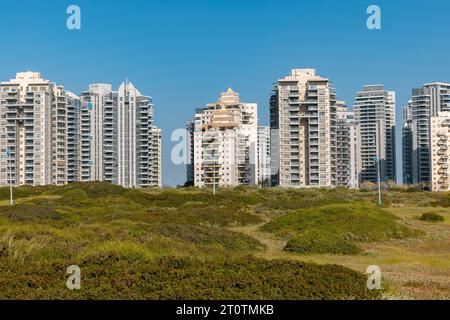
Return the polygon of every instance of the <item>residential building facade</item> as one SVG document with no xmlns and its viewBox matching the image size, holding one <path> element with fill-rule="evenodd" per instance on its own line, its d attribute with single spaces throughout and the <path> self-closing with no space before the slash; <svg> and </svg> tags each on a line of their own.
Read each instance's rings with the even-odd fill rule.
<svg viewBox="0 0 450 320">
<path fill-rule="evenodd" d="M 337 185 L 349 188 L 355 189 L 359 188 L 360 159 L 359 154 L 360 144 L 358 132 L 358 127 L 355 121 L 354 112 L 349 110 L 343 101 L 338 101 L 337 104 L 337 153 Z"/>
<path fill-rule="evenodd" d="M 162 131 L 160 127 L 152 126 L 151 137 L 152 140 L 150 146 L 151 151 L 149 155 L 150 166 L 149 177 L 149 186 L 156 186 L 162 189 Z"/>
<path fill-rule="evenodd" d="M 107 181 L 117 184 L 117 173 L 114 164 L 116 158 L 115 149 L 115 140 L 117 123 L 116 119 L 117 99 L 117 94 L 113 92 L 111 84 L 91 84 L 88 89 L 81 94 L 81 148 L 82 152 L 81 169 L 81 181 Z"/>
<path fill-rule="evenodd" d="M 240 102 L 239 94 L 229 88 L 226 92 L 222 93 L 219 101 L 208 104 L 205 108 L 197 109 L 195 116 L 193 137 L 194 149 L 194 186 L 203 188 L 232 187 L 242 185 L 258 185 L 257 134 L 257 104 Z"/>
<path fill-rule="evenodd" d="M 413 164 L 412 165 L 413 153 L 413 124 L 411 110 L 411 105 L 412 101 L 409 101 L 407 105 L 403 108 L 402 131 L 402 149 L 403 171 L 403 184 L 413 184 L 415 183 L 412 172 Z"/>
<path fill-rule="evenodd" d="M 450 112 L 446 111 L 441 111 L 439 116 L 431 117 L 430 122 L 430 142 L 431 150 L 430 154 L 431 170 L 431 191 L 450 191 L 449 174 L 450 176 Z"/>
<path fill-rule="evenodd" d="M 259 185 L 267 188 L 270 184 L 270 126 L 258 126 L 258 175 Z"/>
<path fill-rule="evenodd" d="M 82 153 L 82 181 L 107 181 L 128 188 L 136 188 L 157 187 L 161 185 L 161 159 L 153 159 L 154 156 L 161 157 L 161 148 L 160 143 L 161 133 L 160 129 L 153 128 L 153 107 L 151 97 L 142 95 L 130 82 L 126 81 L 119 86 L 118 91 L 113 91 L 111 84 L 92 84 L 81 96 L 82 110 L 81 115 L 82 141 L 81 145 Z"/>
<path fill-rule="evenodd" d="M 195 177 L 194 170 L 194 136 L 195 122 L 193 121 L 188 121 L 186 124 L 186 135 L 185 139 L 186 143 L 186 156 L 185 154 L 186 162 L 186 185 L 189 186 L 194 186 L 194 175 Z"/>
<path fill-rule="evenodd" d="M 403 135 L 404 151 L 403 163 L 404 169 L 404 183 L 418 183 L 427 184 L 431 183 L 432 178 L 431 165 L 432 149 L 431 145 L 430 126 L 431 117 L 440 117 L 441 113 L 450 111 L 450 84 L 437 82 L 435 83 L 425 84 L 424 86 L 412 90 L 412 97 L 404 112 L 407 116 L 403 121 L 403 127 L 407 130 Z"/>
<path fill-rule="evenodd" d="M 395 92 L 385 90 L 383 85 L 368 85 L 363 87 L 363 90 L 357 93 L 354 104 L 355 119 L 358 126 L 358 134 L 360 138 L 360 154 L 361 164 L 360 183 L 367 182 L 378 182 L 378 173 L 381 181 L 396 180 L 396 161 L 395 108 L 396 104 L 395 97 Z"/>
<path fill-rule="evenodd" d="M 25 185 L 38 186 L 51 184 L 60 185 L 67 183 L 67 100 L 63 87 L 42 78 L 38 72 L 17 72 L 16 78 L 0 84 L 0 151 L 2 155 L 0 159 L 0 186 L 12 185 L 17 186 Z"/>
<path fill-rule="evenodd" d="M 79 96 L 67 91 L 62 87 L 42 78 L 38 72 L 25 72 L 17 74 L 16 78 L 0 84 L 0 186 L 11 185 L 63 185 L 67 183 L 82 181 L 107 181 L 129 188 L 161 187 L 161 130 L 153 125 L 153 107 L 151 98 L 143 95 L 130 83 L 126 82 L 121 85 L 118 91 L 113 91 L 110 84 L 93 84 Z"/>
<path fill-rule="evenodd" d="M 67 105 L 67 182 L 69 183 L 81 181 L 81 101 L 79 97 L 72 92 L 66 91 Z"/>
<path fill-rule="evenodd" d="M 336 124 L 336 97 L 334 89 L 330 80 L 316 75 L 315 69 L 293 69 L 289 76 L 278 80 L 270 100 L 271 155 L 271 185 L 285 187 L 331 187 L 337 185 Z"/>
</svg>

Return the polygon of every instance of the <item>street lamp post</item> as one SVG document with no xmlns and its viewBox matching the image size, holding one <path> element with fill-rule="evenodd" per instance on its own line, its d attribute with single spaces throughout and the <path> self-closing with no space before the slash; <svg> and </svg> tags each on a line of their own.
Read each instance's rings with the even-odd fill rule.
<svg viewBox="0 0 450 320">
<path fill-rule="evenodd" d="M 216 163 L 215 150 L 212 151 L 213 167 L 213 195 L 216 195 L 216 176 L 215 172 L 216 168 Z"/>
<path fill-rule="evenodd" d="M 378 157 L 375 157 L 375 159 L 377 166 L 377 171 L 378 189 L 378 206 L 381 207 L 382 205 L 381 187 L 381 178 L 380 161 Z"/>
<path fill-rule="evenodd" d="M 13 196 L 12 179 L 11 161 L 10 159 L 11 157 L 11 152 L 9 148 L 6 151 L 7 160 L 8 172 L 9 179 L 10 195 L 10 205 L 13 206 L 14 204 Z"/>
</svg>

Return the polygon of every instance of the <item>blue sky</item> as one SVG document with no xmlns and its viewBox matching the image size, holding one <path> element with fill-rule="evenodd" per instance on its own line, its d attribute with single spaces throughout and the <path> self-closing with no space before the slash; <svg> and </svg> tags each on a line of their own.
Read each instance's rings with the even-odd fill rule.
<svg viewBox="0 0 450 320">
<path fill-rule="evenodd" d="M 407 102 L 412 88 L 433 81 L 450 82 L 450 44 L 448 36 L 450 29 L 450 0 L 384 0 L 316 0 L 312 1 L 262 0 L 142 1 L 91 0 L 87 1 L 2 1 L 0 13 L 0 26 L 3 31 L 0 52 L 0 80 L 9 80 L 18 71 L 40 71 L 45 78 L 62 84 L 69 90 L 79 94 L 89 83 L 108 82 L 117 87 L 126 76 L 145 94 L 153 96 L 155 107 L 155 121 L 164 131 L 163 183 L 170 185 L 183 184 L 185 179 L 185 167 L 173 165 L 170 160 L 170 132 L 183 126 L 193 115 L 194 109 L 216 100 L 220 92 L 230 86 L 240 93 L 243 101 L 258 102 L 260 123 L 268 124 L 268 100 L 273 83 L 279 78 L 287 75 L 291 68 L 315 67 L 319 74 L 329 78 L 334 82 L 339 99 L 352 103 L 355 93 L 365 84 L 380 83 L 397 92 L 397 122 L 400 127 L 402 105 Z M 371 4 L 380 5 L 382 12 L 382 30 L 370 30 L 366 28 L 366 9 Z M 70 31 L 66 27 L 66 8 L 72 4 L 80 5 L 82 15 L 82 29 Z M 401 158 L 400 143 L 398 143 L 398 162 Z"/>
</svg>

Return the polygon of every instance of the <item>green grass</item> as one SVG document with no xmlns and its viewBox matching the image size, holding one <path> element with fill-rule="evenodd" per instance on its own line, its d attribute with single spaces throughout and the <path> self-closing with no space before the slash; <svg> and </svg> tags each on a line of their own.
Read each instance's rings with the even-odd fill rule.
<svg viewBox="0 0 450 320">
<path fill-rule="evenodd" d="M 279 236 L 288 239 L 285 250 L 304 254 L 326 253 L 337 254 L 355 254 L 361 251 L 357 244 L 361 242 L 369 242 L 393 239 L 399 239 L 416 236 L 418 233 L 404 225 L 393 215 L 366 203 L 354 203 L 348 204 L 337 204 L 299 210 L 276 218 L 263 226 L 262 230 L 275 233 Z"/>
<path fill-rule="evenodd" d="M 386 210 L 401 210 L 414 204 L 426 210 L 446 201 L 446 195 L 398 190 L 383 193 L 384 209 L 370 205 L 377 200 L 377 193 L 342 189 L 266 189 L 248 188 L 220 189 L 215 197 L 210 191 L 197 189 L 129 190 L 106 183 L 95 182 L 86 184 L 76 183 L 61 187 L 15 188 L 16 206 L 8 207 L 9 188 L 0 188 L 0 299 L 380 299 L 384 291 L 369 291 L 365 288 L 366 280 L 365 269 L 358 267 L 356 271 L 342 265 L 310 263 L 298 260 L 308 254 L 332 261 L 328 254 L 367 259 L 365 245 L 391 240 L 422 239 L 423 234 Z M 82 290 L 70 291 L 65 287 L 67 266 L 80 265 L 82 272 Z M 442 267 L 441 258 L 429 256 L 428 260 Z M 387 256 L 386 261 L 395 257 Z"/>
</svg>

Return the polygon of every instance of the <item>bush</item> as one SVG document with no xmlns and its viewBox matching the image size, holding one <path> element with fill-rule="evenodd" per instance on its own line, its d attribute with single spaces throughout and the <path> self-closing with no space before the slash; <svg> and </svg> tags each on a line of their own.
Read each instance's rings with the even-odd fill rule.
<svg viewBox="0 0 450 320">
<path fill-rule="evenodd" d="M 377 190 L 377 184 L 372 182 L 363 182 L 362 184 L 361 182 L 360 188 L 361 190 L 366 191 L 373 191 Z"/>
<path fill-rule="evenodd" d="M 437 213 L 433 212 L 423 213 L 419 218 L 419 220 L 433 222 L 441 222 L 445 220 L 445 218 L 441 215 Z"/>
<path fill-rule="evenodd" d="M 159 224 L 151 230 L 167 237 L 180 240 L 203 245 L 218 245 L 223 246 L 224 249 L 236 251 L 253 250 L 261 250 L 264 246 L 257 240 L 248 236 L 235 232 L 224 229 L 225 228 L 177 224 Z"/>
<path fill-rule="evenodd" d="M 278 217 L 263 226 L 262 230 L 274 233 L 281 237 L 290 239 L 285 249 L 301 253 L 329 253 L 354 254 L 359 251 L 356 246 L 357 242 L 368 242 L 386 240 L 393 238 L 399 239 L 416 235 L 418 233 L 401 224 L 395 216 L 380 209 L 365 203 L 353 203 L 344 205 L 328 205 L 316 208 L 305 209 Z"/>
<path fill-rule="evenodd" d="M 292 239 L 289 240 L 284 249 L 287 251 L 294 252 L 301 254 L 347 254 L 347 255 L 359 253 L 361 251 L 358 246 L 343 237 L 330 233 L 323 232 L 320 230 L 311 229 L 295 235 Z"/>
<path fill-rule="evenodd" d="M 366 285 L 366 276 L 350 269 L 335 265 L 319 265 L 294 261 L 256 259 L 251 257 L 232 258 L 220 261 L 203 261 L 193 258 L 170 256 L 141 260 L 144 254 L 139 248 L 119 248 L 117 254 L 112 247 L 95 254 L 86 256 L 81 265 L 82 271 L 82 290 L 67 290 L 63 280 L 67 278 L 65 267 L 78 261 L 62 261 L 56 264 L 44 263 L 36 265 L 30 263 L 19 265 L 14 269 L 0 267 L 1 299 L 142 299 L 149 300 L 160 299 L 183 300 L 228 299 L 232 300 L 245 299 L 250 300 L 287 299 L 291 300 L 318 299 L 381 299 L 382 290 L 367 290 Z"/>
<path fill-rule="evenodd" d="M 62 219 L 61 215 L 56 212 L 51 206 L 45 206 L 33 204 L 20 204 L 10 207 L 6 207 L 1 208 L 0 213 L 8 218 L 13 222 L 24 221 L 54 220 L 58 220 Z"/>
<path fill-rule="evenodd" d="M 58 202 L 65 205 L 80 206 L 88 199 L 88 196 L 84 190 L 76 188 L 78 189 L 73 189 L 66 192 L 61 197 Z"/>
</svg>

